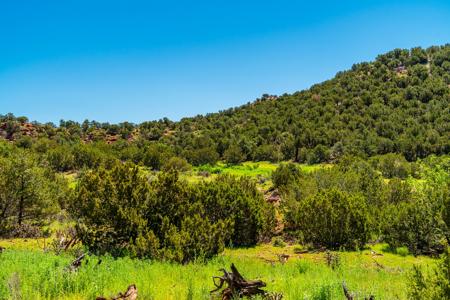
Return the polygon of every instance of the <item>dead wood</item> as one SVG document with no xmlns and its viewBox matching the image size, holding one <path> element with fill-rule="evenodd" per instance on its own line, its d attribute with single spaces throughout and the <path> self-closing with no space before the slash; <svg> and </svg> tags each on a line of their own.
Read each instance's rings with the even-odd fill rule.
<svg viewBox="0 0 450 300">
<path fill-rule="evenodd" d="M 285 254 L 279 254 L 278 256 L 277 254 L 279 262 L 282 264 L 286 263 L 290 256 L 291 255 Z"/>
<path fill-rule="evenodd" d="M 343 282 L 342 283 L 343 290 L 344 292 L 344 296 L 345 296 L 347 300 L 355 300 L 356 298 L 355 294 L 349 291 L 346 285 L 345 281 Z M 372 295 L 368 296 L 370 297 L 364 297 L 364 300 L 375 300 L 375 297 Z"/>
<path fill-rule="evenodd" d="M 75 271 L 81 266 L 82 262 L 86 255 L 86 253 L 84 253 L 81 255 L 73 261 L 72 261 L 70 265 L 65 268 L 70 271 Z"/>
<path fill-rule="evenodd" d="M 128 286 L 127 291 L 124 293 L 120 292 L 118 295 L 111 298 L 99 297 L 96 298 L 96 300 L 136 300 L 138 296 L 138 292 L 137 288 L 135 284 L 131 284 L 133 285 Z"/>
<path fill-rule="evenodd" d="M 231 266 L 231 273 L 224 269 L 221 269 L 223 276 L 213 276 L 213 282 L 216 288 L 209 293 L 214 293 L 218 291 L 223 288 L 225 283 L 228 285 L 221 291 L 222 300 L 230 300 L 236 298 L 251 297 L 257 295 L 261 295 L 267 299 L 274 299 L 279 300 L 282 296 L 279 294 L 270 294 L 260 288 L 267 286 L 265 285 L 267 284 L 260 280 L 248 280 L 244 279 L 237 269 L 233 263 Z"/>
<path fill-rule="evenodd" d="M 375 259 L 372 257 L 372 258 L 376 265 L 379 269 L 385 269 L 385 266 L 381 264 Z"/>
<path fill-rule="evenodd" d="M 344 293 L 344 297 L 345 296 L 347 300 L 354 300 L 354 296 L 348 289 L 344 281 L 342 284 L 342 285 Z"/>
<path fill-rule="evenodd" d="M 257 257 L 267 263 L 269 263 L 272 265 L 270 266 L 275 266 L 276 262 L 276 260 L 268 259 L 264 257 Z"/>
</svg>

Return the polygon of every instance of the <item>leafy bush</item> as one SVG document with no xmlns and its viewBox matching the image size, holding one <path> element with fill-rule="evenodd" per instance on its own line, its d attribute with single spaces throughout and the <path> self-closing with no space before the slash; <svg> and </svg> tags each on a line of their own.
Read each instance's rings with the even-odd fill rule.
<svg viewBox="0 0 450 300">
<path fill-rule="evenodd" d="M 414 300 L 421 300 L 428 299 L 433 300 L 450 299 L 450 251 L 448 247 L 442 256 L 441 260 L 435 269 L 429 274 L 425 273 L 420 267 L 414 266 L 413 270 L 410 272 L 409 277 L 410 281 L 408 293 L 409 299 Z"/>
<path fill-rule="evenodd" d="M 399 247 L 395 249 L 395 253 L 399 255 L 404 257 L 408 255 L 409 255 L 409 251 L 407 247 Z"/>
<path fill-rule="evenodd" d="M 237 164 L 241 162 L 245 161 L 246 158 L 240 146 L 236 144 L 231 144 L 225 152 L 224 151 L 223 157 L 226 162 L 230 164 Z"/>
<path fill-rule="evenodd" d="M 191 165 L 183 158 L 178 157 L 174 156 L 164 163 L 162 170 L 168 172 L 166 171 L 176 170 L 174 171 L 184 172 L 188 171 L 191 169 Z"/>
<path fill-rule="evenodd" d="M 77 192 L 77 199 L 72 205 L 72 212 L 78 219 L 78 231 L 83 243 L 95 252 L 102 253 L 108 252 L 115 256 L 126 255 L 166 259 L 183 263 L 198 258 L 208 258 L 222 251 L 225 245 L 231 242 L 236 246 L 253 245 L 257 242 L 259 237 L 266 228 L 265 219 L 268 214 L 264 209 L 264 201 L 253 182 L 246 179 L 238 179 L 227 176 L 221 176 L 215 181 L 192 186 L 180 181 L 176 172 L 161 172 L 156 179 L 149 183 L 147 178 L 139 172 L 139 168 L 130 164 L 117 164 L 113 169 L 108 171 L 101 167 L 95 171 L 87 171 L 80 181 Z"/>
<path fill-rule="evenodd" d="M 282 247 L 280 248 L 286 247 L 286 244 L 281 237 L 276 237 L 272 239 L 272 245 L 275 247 Z"/>
<path fill-rule="evenodd" d="M 293 217 L 294 226 L 302 233 L 305 242 L 310 242 L 317 246 L 324 246 L 331 249 L 337 249 L 341 247 L 352 249 L 363 246 L 368 241 L 370 233 L 370 219 L 367 207 L 363 196 L 351 194 L 334 189 L 321 191 L 317 194 L 299 202 Z"/>
<path fill-rule="evenodd" d="M 73 169 L 75 165 L 74 157 L 69 147 L 63 146 L 58 146 L 48 151 L 46 155 L 47 160 L 52 168 L 56 171 L 63 172 L 65 172 Z"/>
<path fill-rule="evenodd" d="M 281 187 L 289 185 L 293 183 L 297 182 L 301 175 L 301 173 L 299 169 L 296 165 L 292 163 L 287 163 L 289 164 L 280 164 L 277 168 L 272 174 L 272 179 L 274 187 L 278 188 Z"/>
<path fill-rule="evenodd" d="M 411 167 L 404 157 L 400 154 L 389 153 L 385 155 L 374 157 L 372 160 L 376 168 L 381 171 L 384 177 L 391 178 L 396 177 L 404 179 L 411 174 Z"/>
<path fill-rule="evenodd" d="M 255 245 L 262 235 L 267 234 L 273 227 L 275 218 L 273 206 L 266 202 L 253 181 L 245 177 L 238 178 L 227 175 L 219 175 L 215 181 L 209 182 L 204 182 L 199 185 L 197 190 L 196 199 L 200 199 L 204 206 L 205 210 L 212 221 L 223 219 L 230 219 L 233 225 L 233 229 L 231 239 L 231 243 L 235 246 L 248 246 Z"/>
<path fill-rule="evenodd" d="M 211 147 L 205 147 L 200 149 L 188 150 L 183 152 L 183 156 L 194 166 L 198 166 L 206 164 L 214 165 L 219 159 L 219 155 L 216 150 Z"/>
<path fill-rule="evenodd" d="M 435 255 L 443 251 L 447 242 L 446 235 L 448 229 L 442 217 L 442 194 L 430 189 L 422 193 L 416 194 L 414 199 L 394 205 L 387 205 L 384 214 L 386 218 L 384 225 L 384 237 L 386 242 L 393 248 L 404 246 L 408 248 L 410 252 L 416 255 L 421 254 L 430 254 Z"/>
</svg>

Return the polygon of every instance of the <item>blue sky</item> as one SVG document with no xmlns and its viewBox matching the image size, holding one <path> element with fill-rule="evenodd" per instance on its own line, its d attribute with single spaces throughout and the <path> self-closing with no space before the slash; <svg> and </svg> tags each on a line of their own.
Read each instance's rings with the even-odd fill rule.
<svg viewBox="0 0 450 300">
<path fill-rule="evenodd" d="M 376 55 L 393 49 L 446 44 L 450 42 L 450 1 L 233 1 L 113 1 L 48 1 L 42 0 L 14 1 L 0 0 L 0 115 L 9 112 L 43 122 L 57 122 L 61 119 L 81 121 L 85 119 L 113 122 L 130 121 L 139 122 L 167 117 L 176 120 L 182 117 L 212 112 L 246 103 L 265 93 L 274 94 L 291 93 L 332 77 L 339 71 L 350 68 L 353 63 L 375 59 Z"/>
</svg>

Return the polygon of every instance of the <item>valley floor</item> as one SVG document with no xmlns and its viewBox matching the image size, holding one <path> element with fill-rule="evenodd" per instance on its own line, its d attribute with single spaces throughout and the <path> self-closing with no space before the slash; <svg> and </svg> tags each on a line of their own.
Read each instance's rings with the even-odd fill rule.
<svg viewBox="0 0 450 300">
<path fill-rule="evenodd" d="M 231 262 L 235 264 L 243 276 L 249 279 L 261 279 L 267 283 L 266 291 L 283 292 L 283 299 L 344 299 L 341 283 L 345 281 L 349 289 L 362 298 L 371 294 L 377 299 L 407 299 L 408 271 L 416 264 L 429 269 L 435 264 L 435 260 L 425 257 L 402 256 L 395 254 L 383 252 L 383 245 L 376 245 L 369 249 L 357 252 L 337 252 L 339 260 L 334 269 L 327 265 L 326 252 L 295 254 L 296 246 L 276 247 L 268 244 L 246 249 L 228 249 L 217 257 L 206 263 L 199 262 L 183 265 L 125 258 L 115 259 L 108 257 L 88 257 L 85 264 L 76 272 L 69 272 L 64 269 L 75 258 L 69 254 L 56 255 L 51 252 L 42 252 L 43 240 L 0 240 L 0 246 L 7 248 L 0 255 L 0 299 L 93 299 L 97 296 L 111 296 L 126 290 L 127 286 L 133 283 L 137 285 L 140 299 L 210 299 L 209 291 L 213 289 L 212 275 L 221 275 L 219 269 L 224 268 L 229 269 Z M 287 262 L 282 265 L 278 260 L 278 254 L 286 254 L 290 256 Z"/>
</svg>

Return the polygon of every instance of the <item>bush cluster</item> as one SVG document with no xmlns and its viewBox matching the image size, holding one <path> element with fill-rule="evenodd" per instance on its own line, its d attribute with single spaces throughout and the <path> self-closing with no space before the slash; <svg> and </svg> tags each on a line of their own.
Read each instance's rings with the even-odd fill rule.
<svg viewBox="0 0 450 300">
<path fill-rule="evenodd" d="M 177 171 L 160 172 L 156 178 L 150 179 L 139 171 L 139 167 L 129 164 L 117 164 L 111 171 L 102 168 L 84 173 L 77 189 L 77 197 L 71 209 L 78 219 L 78 231 L 84 244 L 94 252 L 103 253 L 108 252 L 114 255 L 126 255 L 166 259 L 183 263 L 198 258 L 208 258 L 222 251 L 225 245 L 231 244 L 235 246 L 250 246 L 256 244 L 260 235 L 266 230 L 270 217 L 271 210 L 257 190 L 255 184 L 247 179 L 240 179 L 221 175 L 217 180 L 194 185 L 190 185 L 179 179 Z"/>
<path fill-rule="evenodd" d="M 384 241 L 393 249 L 405 246 L 411 254 L 436 255 L 443 252 L 450 238 L 450 205 L 448 171 L 448 157 L 430 158 L 419 164 L 427 171 L 422 173 L 424 185 L 416 180 L 411 179 L 411 174 L 405 179 L 406 174 L 394 170 L 410 169 L 411 164 L 395 154 L 377 157 L 378 164 L 353 157 L 344 157 L 338 165 L 309 173 L 299 173 L 295 166 L 280 165 L 273 175 L 274 183 L 281 187 L 286 231 L 298 237 L 301 241 L 323 247 L 353 249 L 363 247 L 371 238 Z M 389 163 L 399 161 L 400 163 Z"/>
</svg>

